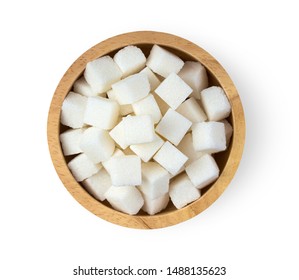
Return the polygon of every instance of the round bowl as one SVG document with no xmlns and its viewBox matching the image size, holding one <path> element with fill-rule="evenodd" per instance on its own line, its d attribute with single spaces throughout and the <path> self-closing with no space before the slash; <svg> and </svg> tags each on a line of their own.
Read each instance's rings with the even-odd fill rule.
<svg viewBox="0 0 299 280">
<path fill-rule="evenodd" d="M 59 83 L 55 92 L 49 110 L 47 134 L 48 132 L 48 143 L 51 156 L 54 166 L 60 178 L 64 185 L 73 197 L 85 208 L 97 216 L 112 223 L 123 226 L 132 228 L 149 229 L 161 228 L 174 225 L 187 220 L 199 214 L 212 204 L 223 192 L 227 188 L 235 173 L 241 159 L 245 138 L 245 123 L 242 105 L 237 91 L 232 81 L 222 66 L 208 53 L 200 47 L 189 41 L 180 37 L 170 34 L 158 32 L 146 31 L 140 31 L 123 34 L 107 39 L 92 47 L 80 56 L 70 67 L 66 72 Z M 59 138 L 59 134 L 66 129 L 60 123 L 60 116 L 62 104 L 66 96 L 71 89 L 74 83 L 82 74 L 88 62 L 105 55 L 109 55 L 113 56 L 118 50 L 128 45 L 134 45 L 140 47 L 147 57 L 153 44 L 157 44 L 169 50 L 177 55 L 184 60 L 189 60 L 198 61 L 206 68 L 209 79 L 209 86 L 213 85 L 217 85 L 222 87 L 228 98 L 232 109 L 229 120 L 233 128 L 233 135 L 229 146 L 226 151 L 219 153 L 214 156 L 220 170 L 220 176 L 215 182 L 205 188 L 201 191 L 202 195 L 199 199 L 179 210 L 177 210 L 170 202 L 166 209 L 158 214 L 151 216 L 141 211 L 136 215 L 128 215 L 115 210 L 107 203 L 98 201 L 85 190 L 80 183 L 75 180 L 68 168 L 67 163 L 70 158 L 63 155 Z"/>
</svg>

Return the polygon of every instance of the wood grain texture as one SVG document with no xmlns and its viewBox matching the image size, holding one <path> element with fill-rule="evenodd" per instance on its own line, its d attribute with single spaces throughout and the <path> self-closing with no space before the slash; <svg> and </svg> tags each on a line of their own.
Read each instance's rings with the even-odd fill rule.
<svg viewBox="0 0 299 280">
<path fill-rule="evenodd" d="M 139 31 L 119 35 L 108 39 L 92 47 L 79 57 L 70 67 L 66 72 L 59 83 L 53 96 L 48 115 L 48 145 L 53 163 L 59 177 L 64 185 L 73 197 L 85 208 L 97 216 L 112 223 L 126 227 L 144 229 L 152 229 L 165 227 L 174 225 L 187 220 L 199 214 L 212 204 L 224 191 L 232 179 L 237 169 L 241 159 L 245 140 L 245 123 L 244 114 L 240 98 L 236 89 L 232 81 L 224 69 L 211 55 L 201 48 L 189 41 L 177 36 L 165 33 L 149 31 Z M 113 55 L 120 49 L 128 45 L 135 45 L 141 48 L 147 56 L 153 44 L 158 44 L 179 55 L 182 59 L 198 61 L 206 67 L 209 77 L 210 85 L 220 85 L 224 90 L 231 104 L 232 110 L 230 118 L 234 130 L 230 146 L 226 151 L 218 154 L 216 159 L 220 167 L 220 176 L 216 182 L 205 188 L 204 193 L 201 198 L 180 210 L 176 210 L 172 204 L 162 212 L 153 216 L 142 213 L 132 216 L 116 211 L 107 204 L 99 202 L 86 192 L 84 188 L 80 184 L 76 182 L 67 166 L 67 162 L 62 152 L 59 139 L 59 134 L 61 129 L 60 120 L 60 114 L 62 103 L 65 97 L 71 89 L 73 84 L 82 74 L 85 68 L 86 63 L 106 54 Z"/>
</svg>

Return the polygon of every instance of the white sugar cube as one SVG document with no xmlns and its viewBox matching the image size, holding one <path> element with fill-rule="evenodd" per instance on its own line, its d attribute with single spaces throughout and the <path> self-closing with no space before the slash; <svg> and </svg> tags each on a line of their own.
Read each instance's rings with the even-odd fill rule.
<svg viewBox="0 0 299 280">
<path fill-rule="evenodd" d="M 167 141 L 166 141 L 161 148 L 156 154 L 153 158 L 156 162 L 157 162 L 169 172 L 174 175 L 182 168 L 186 161 L 187 161 L 188 157 L 178 150 L 177 148 Z"/>
<path fill-rule="evenodd" d="M 230 123 L 225 119 L 221 121 L 218 121 L 222 123 L 223 123 L 225 128 L 226 144 L 227 148 L 230 142 L 231 137 L 233 132 L 233 129 Z"/>
<path fill-rule="evenodd" d="M 125 116 L 133 112 L 133 108 L 131 104 L 127 104 L 125 105 L 120 105 L 120 115 Z M 112 89 L 108 91 L 107 90 L 107 95 L 109 99 L 117 101 L 116 96 L 113 90 Z"/>
<path fill-rule="evenodd" d="M 110 56 L 104 56 L 87 63 L 84 73 L 84 77 L 87 82 L 93 89 L 93 90 L 99 94 L 105 92 L 110 89 L 112 84 L 120 80 L 122 76 L 122 73 L 120 69 L 114 61 Z"/>
<path fill-rule="evenodd" d="M 156 128 L 156 132 L 158 133 L 175 145 L 177 146 L 193 123 L 177 112 L 171 109 L 169 109 L 163 117 L 159 123 Z"/>
<path fill-rule="evenodd" d="M 91 96 L 97 96 L 98 94 L 98 92 L 93 89 L 86 81 L 83 75 L 82 77 L 75 81 L 74 85 L 73 86 L 73 91 L 80 94 L 88 97 Z M 102 94 L 104 94 L 103 92 Z"/>
<path fill-rule="evenodd" d="M 162 116 L 158 105 L 155 99 L 151 93 L 144 98 L 132 104 L 132 106 L 133 110 L 136 115 L 150 115 L 152 118 L 154 124 L 158 123 Z"/>
<path fill-rule="evenodd" d="M 81 138 L 84 131 L 84 129 L 69 129 L 60 134 L 60 140 L 63 152 L 63 153 L 65 156 L 77 154 L 82 152 L 80 145 Z"/>
<path fill-rule="evenodd" d="M 188 204 L 196 200 L 200 197 L 200 192 L 192 183 L 186 174 L 187 173 L 183 173 L 171 181 L 169 191 L 169 195 L 174 205 L 177 209 L 181 209 L 182 208 Z"/>
<path fill-rule="evenodd" d="M 183 102 L 176 110 L 179 113 L 185 117 L 189 120 L 194 123 L 198 122 L 202 122 L 207 120 L 207 117 L 205 113 L 199 104 L 194 97 L 190 97 L 190 98 Z"/>
<path fill-rule="evenodd" d="M 112 85 L 112 88 L 115 94 L 117 100 L 120 105 L 131 104 L 147 96 L 150 91 L 150 85 L 146 74 L 142 73 L 138 73 L 130 76 L 117 82 Z"/>
<path fill-rule="evenodd" d="M 97 173 L 90 177 L 84 180 L 82 183 L 85 189 L 94 197 L 98 200 L 103 201 L 105 200 L 105 194 L 107 190 L 112 186 L 110 176 L 104 168 L 101 168 Z"/>
<path fill-rule="evenodd" d="M 142 208 L 142 210 L 149 214 L 150 215 L 154 215 L 160 212 L 166 208 L 168 204 L 169 200 L 169 194 L 167 193 L 163 195 L 154 199 L 151 199 L 144 195 L 143 197 L 144 199 L 144 204 Z"/>
<path fill-rule="evenodd" d="M 175 110 L 191 93 L 192 92 L 192 88 L 185 83 L 177 74 L 173 73 L 171 73 L 166 79 L 162 81 L 160 85 L 155 90 L 156 94 L 160 96 L 171 108 Z"/>
<path fill-rule="evenodd" d="M 142 183 L 141 168 L 141 161 L 139 157 L 137 156 L 131 155 L 127 155 L 129 156 L 121 156 L 113 157 L 110 162 L 110 166 L 108 172 L 110 174 L 112 183 L 114 186 L 139 185 Z"/>
<path fill-rule="evenodd" d="M 184 64 L 183 60 L 171 52 L 157 45 L 154 45 L 151 50 L 149 55 L 147 59 L 146 65 L 154 72 L 164 77 L 165 78 L 171 73 L 177 73 L 180 71 Z"/>
<path fill-rule="evenodd" d="M 116 147 L 113 153 L 110 158 L 109 158 L 106 160 L 101 162 L 101 163 L 105 169 L 109 173 L 111 173 L 112 172 L 111 165 L 112 160 L 114 157 L 123 156 L 125 155 L 123 151 L 117 148 Z"/>
<path fill-rule="evenodd" d="M 186 163 L 185 162 L 185 166 L 189 165 L 190 163 L 199 158 L 205 154 L 204 152 L 196 151 L 193 146 L 193 141 L 191 133 L 187 133 L 177 147 L 180 151 L 188 157 L 188 159 Z"/>
<path fill-rule="evenodd" d="M 125 149 L 129 146 L 126 141 L 125 137 L 124 122 L 124 117 L 109 133 L 109 134 L 112 138 L 117 144 L 117 145 L 123 149 Z"/>
<path fill-rule="evenodd" d="M 193 90 L 192 94 L 196 99 L 200 99 L 200 92 L 204 89 L 208 87 L 208 78 L 205 67 L 200 63 L 198 62 L 190 61 L 186 61 L 183 67 L 178 74 Z"/>
<path fill-rule="evenodd" d="M 147 115 L 141 115 L 139 116 L 128 116 L 125 118 L 123 120 L 124 133 L 125 143 L 129 145 L 136 144 L 148 143 L 153 141 L 154 139 L 154 127 L 153 122 L 151 116 Z"/>
<path fill-rule="evenodd" d="M 142 183 L 138 188 L 145 196 L 151 199 L 154 199 L 159 197 L 167 193 L 169 189 L 169 182 L 170 176 L 168 172 L 162 167 L 157 163 L 153 162 L 149 162 L 145 163 L 142 163 Z"/>
<path fill-rule="evenodd" d="M 155 93 L 153 93 L 153 95 L 158 105 L 162 115 L 163 115 L 167 112 L 170 107 L 160 96 Z"/>
<path fill-rule="evenodd" d="M 81 138 L 80 147 L 83 152 L 87 155 L 92 162 L 97 163 L 108 159 L 113 153 L 115 148 L 115 144 L 113 140 L 109 135 L 109 133 L 105 130 L 100 129 L 95 127 L 88 127 L 84 132 Z"/>
<path fill-rule="evenodd" d="M 142 207 L 144 203 L 143 197 L 136 187 L 132 186 L 127 186 L 117 187 L 113 186 L 109 188 L 105 194 L 105 196 L 108 201 L 112 206 L 113 208 L 117 210 L 128 214 L 133 215 L 137 214 Z"/>
<path fill-rule="evenodd" d="M 86 97 L 74 92 L 69 92 L 62 104 L 61 113 L 61 118 L 60 120 L 62 124 L 68 126 L 72 128 L 79 128 L 83 127 L 84 123 L 84 115 L 87 101 Z"/>
<path fill-rule="evenodd" d="M 207 154 L 206 154 L 201 157 L 186 167 L 186 172 L 192 183 L 196 188 L 200 189 L 205 187 L 216 180 L 219 176 L 219 169 L 215 160 L 211 155 Z"/>
<path fill-rule="evenodd" d="M 170 179 L 172 179 L 180 174 L 185 171 L 185 167 L 186 163 L 174 174 L 170 174 Z"/>
<path fill-rule="evenodd" d="M 148 162 L 161 147 L 163 145 L 164 141 L 156 134 L 155 133 L 153 141 L 148 143 L 131 145 L 130 148 L 133 152 L 141 158 L 144 162 Z"/>
<path fill-rule="evenodd" d="M 114 57 L 114 60 L 121 70 L 123 74 L 123 77 L 126 77 L 139 71 L 143 68 L 145 67 L 146 59 L 146 58 L 141 49 L 135 46 L 130 45 L 128 46 L 123 48 L 116 53 Z"/>
<path fill-rule="evenodd" d="M 102 168 L 101 164 L 95 164 L 83 153 L 81 153 L 74 158 L 68 163 L 68 167 L 76 180 L 76 181 L 80 182 L 89 177 L 90 177 L 96 173 Z"/>
<path fill-rule="evenodd" d="M 231 108 L 230 104 L 226 95 L 221 87 L 213 86 L 206 89 L 201 92 L 201 99 L 203 107 L 210 121 L 218 121 L 224 119 L 229 116 L 230 112 L 231 112 Z"/>
<path fill-rule="evenodd" d="M 95 97 L 88 97 L 87 102 L 84 118 L 84 122 L 89 125 L 97 127 L 103 129 L 110 129 L 114 127 L 118 119 L 120 109 L 118 104 L 116 101 L 101 97 L 97 96 Z"/>
<path fill-rule="evenodd" d="M 154 91 L 159 85 L 161 82 L 157 76 L 149 69 L 151 68 L 146 67 L 141 71 L 139 72 L 141 73 L 145 73 L 147 75 L 150 85 L 150 91 Z"/>
<path fill-rule="evenodd" d="M 220 122 L 200 122 L 202 123 L 197 123 L 192 126 L 192 131 L 193 145 L 195 150 L 198 151 L 208 153 L 215 153 L 223 151 L 226 149 L 226 141 L 224 124 Z"/>
</svg>

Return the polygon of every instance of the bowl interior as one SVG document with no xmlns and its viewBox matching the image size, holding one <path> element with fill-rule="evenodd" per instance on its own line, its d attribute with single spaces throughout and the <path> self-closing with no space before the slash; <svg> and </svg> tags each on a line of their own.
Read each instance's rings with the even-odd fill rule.
<svg viewBox="0 0 299 280">
<path fill-rule="evenodd" d="M 213 155 L 217 163 L 220 170 L 220 176 L 225 165 L 230 154 L 230 150 L 231 143 L 226 151 L 219 153 Z M 162 46 L 178 56 L 185 61 L 197 61 L 193 57 L 186 53 L 180 50 L 166 46 Z M 154 44 L 133 44 L 138 47 L 142 50 L 147 58 L 153 45 Z M 209 86 L 215 85 L 219 86 L 220 84 L 216 77 L 208 70 L 207 70 L 209 81 Z M 170 202 L 167 208 L 160 212 L 160 215 L 167 212 L 177 211 L 174 205 Z M 211 187 L 213 183 L 206 187 L 201 190 L 202 197 Z M 69 128 L 61 124 L 60 125 L 60 129 L 59 133 L 62 133 Z M 113 57 L 116 52 L 122 48 L 120 48 L 106 54 Z M 67 163 L 76 156 L 64 156 Z M 106 200 L 98 203 L 104 204 L 104 205 L 113 209 Z M 137 215 L 143 215 L 148 216 L 148 214 L 141 210 Z M 228 119 L 232 124 L 231 115 Z M 79 183 L 83 189 L 84 189 L 83 184 Z M 79 78 L 84 73 L 80 73 Z"/>
</svg>

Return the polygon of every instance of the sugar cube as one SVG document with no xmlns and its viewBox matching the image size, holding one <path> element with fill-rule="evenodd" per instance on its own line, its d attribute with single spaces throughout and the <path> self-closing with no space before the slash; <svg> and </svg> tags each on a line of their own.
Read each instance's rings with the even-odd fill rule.
<svg viewBox="0 0 299 280">
<path fill-rule="evenodd" d="M 73 91 L 80 94 L 88 97 L 91 96 L 97 96 L 98 94 L 98 92 L 93 89 L 86 81 L 84 77 L 84 75 L 77 80 L 75 82 L 73 86 Z M 104 94 L 103 92 L 102 94 Z"/>
<path fill-rule="evenodd" d="M 158 105 L 155 99 L 151 93 L 144 98 L 132 104 L 132 106 L 133 110 L 136 115 L 150 115 L 152 118 L 154 124 L 158 123 L 162 116 Z"/>
<path fill-rule="evenodd" d="M 121 76 L 126 77 L 139 71 L 143 68 L 145 67 L 146 59 L 146 58 L 141 49 L 135 46 L 130 45 L 123 48 L 117 52 L 114 56 L 114 60 L 121 70 L 123 74 L 124 75 Z"/>
<path fill-rule="evenodd" d="M 218 122 L 222 122 L 224 125 L 225 130 L 226 142 L 226 143 L 227 148 L 230 142 L 231 137 L 233 132 L 233 129 L 230 123 L 225 119 L 221 121 Z"/>
<path fill-rule="evenodd" d="M 219 176 L 219 169 L 215 160 L 211 155 L 207 154 L 206 154 L 194 161 L 189 165 L 186 168 L 186 172 L 192 183 L 196 188 L 200 189 L 205 187 L 216 180 Z"/>
<path fill-rule="evenodd" d="M 156 128 L 156 132 L 158 133 L 175 145 L 177 146 L 193 123 L 177 112 L 171 109 L 169 109 L 163 117 L 159 123 Z"/>
<path fill-rule="evenodd" d="M 167 141 L 166 141 L 160 149 L 153 158 L 153 159 L 163 167 L 169 172 L 174 175 L 182 168 L 186 161 L 187 161 L 188 157 L 178 150 L 177 148 Z"/>
<path fill-rule="evenodd" d="M 86 107 L 84 118 L 84 122 L 87 124 L 103 129 L 110 129 L 114 127 L 118 119 L 120 109 L 118 104 L 116 101 L 101 97 L 97 96 L 95 97 L 88 97 Z"/>
<path fill-rule="evenodd" d="M 187 173 L 183 173 L 178 176 L 171 181 L 169 189 L 169 195 L 174 205 L 177 209 L 181 209 L 182 208 L 188 204 L 196 200 L 200 197 L 200 192 L 192 183 L 186 174 Z"/>
<path fill-rule="evenodd" d="M 123 149 L 125 149 L 129 146 L 126 141 L 125 135 L 124 124 L 124 117 L 109 133 L 109 134 L 112 138 L 117 144 L 117 145 Z"/>
<path fill-rule="evenodd" d="M 143 197 L 136 187 L 132 186 L 127 186 L 117 187 L 113 186 L 109 188 L 105 194 L 105 196 L 108 201 L 112 206 L 113 208 L 117 210 L 128 214 L 133 215 L 137 214 L 142 207 L 144 203 Z"/>
<path fill-rule="evenodd" d="M 105 130 L 100 129 L 95 127 L 88 127 L 84 132 L 81 138 L 80 147 L 82 151 L 86 154 L 93 163 L 98 163 L 102 161 L 107 160 L 113 153 L 115 148 L 115 144 L 113 140 L 109 135 L 109 133 Z"/>
<path fill-rule="evenodd" d="M 117 148 L 116 147 L 113 153 L 109 159 L 108 157 L 108 159 L 101 162 L 101 163 L 103 166 L 108 172 L 108 173 L 112 172 L 111 167 L 111 163 L 113 158 L 119 156 L 123 156 L 125 155 L 123 151 Z"/>
<path fill-rule="evenodd" d="M 152 142 L 154 139 L 154 127 L 152 119 L 150 115 L 141 115 L 139 116 L 127 116 L 127 117 L 123 119 L 125 144 L 129 145 L 136 144 L 140 144 Z"/>
<path fill-rule="evenodd" d="M 144 73 L 139 73 L 127 77 L 127 78 L 123 79 L 118 82 L 113 84 L 112 88 L 115 94 L 115 96 L 117 100 L 120 105 L 131 104 L 147 96 L 150 91 L 150 85 L 146 74 Z"/>
<path fill-rule="evenodd" d="M 129 156 L 121 156 L 113 157 L 110 162 L 109 166 L 109 170 L 107 170 L 111 177 L 112 184 L 115 186 L 125 186 L 129 185 L 133 186 L 135 185 L 139 185 L 142 183 L 141 168 L 141 161 L 139 157 L 137 156 L 131 155 L 127 155 Z"/>
<path fill-rule="evenodd" d="M 60 134 L 60 140 L 63 152 L 65 156 L 67 156 L 77 154 L 82 152 L 80 145 L 81 138 L 84 131 L 84 129 L 69 129 Z"/>
<path fill-rule="evenodd" d="M 112 84 L 120 80 L 122 76 L 122 73 L 120 69 L 111 57 L 107 55 L 94 60 L 87 63 L 84 73 L 84 77 L 87 82 L 93 89 L 93 90 L 99 94 L 105 92 L 110 89 Z"/>
<path fill-rule="evenodd" d="M 162 81 L 160 85 L 155 90 L 156 94 L 160 96 L 171 108 L 175 110 L 191 93 L 192 92 L 192 88 L 185 83 L 177 74 L 173 73 L 171 73 L 166 79 Z"/>
<path fill-rule="evenodd" d="M 152 142 L 141 144 L 130 145 L 130 150 L 131 150 L 137 155 L 145 162 L 148 162 L 161 147 L 163 145 L 164 141 L 156 134 L 154 134 L 154 138 Z"/>
<path fill-rule="evenodd" d="M 194 97 L 191 97 L 184 102 L 175 110 L 189 120 L 194 123 L 198 122 L 202 122 L 207 120 L 207 117 L 205 113 L 198 102 L 196 100 Z"/>
<path fill-rule="evenodd" d="M 86 97 L 74 92 L 69 92 L 62 104 L 61 113 L 61 118 L 60 120 L 62 124 L 68 126 L 72 128 L 79 128 L 83 127 L 84 123 L 84 115 L 87 101 Z"/>
<path fill-rule="evenodd" d="M 208 87 L 208 78 L 205 67 L 200 63 L 199 62 L 189 61 L 185 61 L 184 65 L 178 74 L 189 86 L 193 89 L 192 96 L 196 98 L 196 99 L 200 99 L 200 92 L 204 89 Z"/>
<path fill-rule="evenodd" d="M 76 180 L 76 181 L 80 182 L 89 177 L 90 177 L 96 173 L 102 168 L 101 164 L 95 164 L 83 153 L 81 153 L 74 158 L 68 163 L 68 167 Z"/>
<path fill-rule="evenodd" d="M 159 197 L 167 193 L 169 189 L 169 182 L 170 176 L 168 172 L 156 162 L 148 162 L 146 163 L 142 163 L 142 170 L 141 168 L 142 176 L 142 183 L 138 188 L 145 196 L 151 199 L 154 199 Z"/>
<path fill-rule="evenodd" d="M 192 130 L 193 146 L 196 151 L 207 153 L 215 153 L 223 151 L 226 149 L 226 141 L 224 124 L 219 122 L 200 122 L 202 123 L 197 123 L 192 126 Z"/>
<path fill-rule="evenodd" d="M 188 157 L 188 159 L 185 164 L 185 166 L 189 165 L 190 163 L 199 158 L 205 154 L 204 152 L 196 151 L 193 146 L 193 141 L 191 133 L 187 133 L 177 147 L 180 151 Z"/>
<path fill-rule="evenodd" d="M 154 72 L 164 77 L 165 78 L 171 73 L 177 73 L 180 71 L 184 64 L 183 60 L 171 52 L 157 45 L 154 45 L 151 50 L 146 62 L 146 65 Z"/>
<path fill-rule="evenodd" d="M 131 104 L 128 104 L 124 105 L 120 105 L 120 114 L 121 116 L 125 116 L 133 112 L 133 108 Z M 107 95 L 109 99 L 117 101 L 116 96 L 113 90 L 112 89 L 108 91 L 107 90 Z"/>
<path fill-rule="evenodd" d="M 144 200 L 144 204 L 142 208 L 143 212 L 144 211 L 150 215 L 154 215 L 160 212 L 166 208 L 168 204 L 169 200 L 169 194 L 167 193 L 163 195 L 154 199 L 148 198 L 147 196 L 143 195 Z"/>
<path fill-rule="evenodd" d="M 147 75 L 150 85 L 150 90 L 151 92 L 155 90 L 159 85 L 161 82 L 157 76 L 151 71 L 149 67 L 145 67 L 142 71 L 139 72 L 141 73 L 145 73 Z"/>
<path fill-rule="evenodd" d="M 180 174 L 185 171 L 185 168 L 186 162 L 176 173 L 172 174 L 170 174 L 170 179 L 172 179 Z"/>
<path fill-rule="evenodd" d="M 104 168 L 101 168 L 97 173 L 86 179 L 82 182 L 83 185 L 86 190 L 94 197 L 98 200 L 103 201 L 105 200 L 105 193 L 111 186 L 111 181 L 110 176 Z"/>
<path fill-rule="evenodd" d="M 204 89 L 201 93 L 201 98 L 202 104 L 207 115 L 209 120 L 212 121 L 218 121 L 224 119 L 229 116 L 229 115 L 231 111 L 231 107 L 227 97 L 222 88 L 217 86 L 213 86 L 206 89 Z"/>
</svg>

